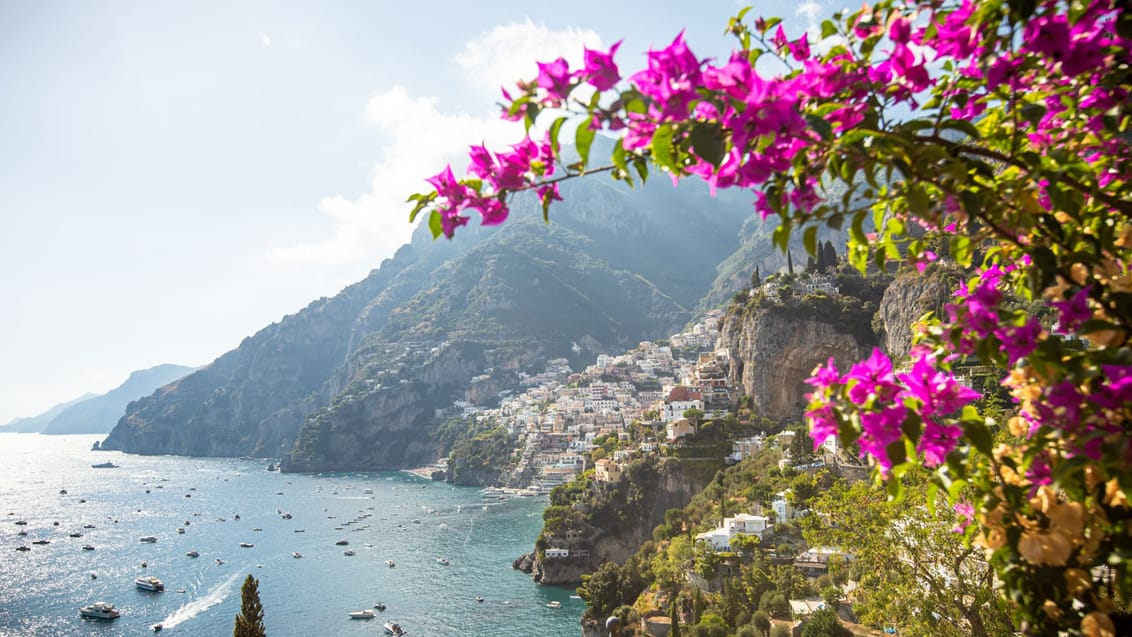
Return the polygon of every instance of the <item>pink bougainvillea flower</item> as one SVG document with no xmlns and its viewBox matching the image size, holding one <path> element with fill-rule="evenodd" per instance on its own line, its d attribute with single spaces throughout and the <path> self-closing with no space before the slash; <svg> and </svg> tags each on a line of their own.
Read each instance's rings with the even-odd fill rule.
<svg viewBox="0 0 1132 637">
<path fill-rule="evenodd" d="M 921 413 L 926 417 L 949 415 L 980 397 L 979 393 L 959 383 L 951 373 L 935 368 L 930 357 L 924 356 L 916 359 L 909 373 L 897 375 L 905 387 L 900 396 L 912 398 L 922 404 Z"/>
<path fill-rule="evenodd" d="M 561 57 L 550 63 L 538 63 L 539 74 L 537 80 L 537 86 L 547 92 L 546 103 L 561 103 L 568 95 L 572 87 L 572 78 L 567 61 Z"/>
<path fill-rule="evenodd" d="M 865 405 L 871 397 L 882 403 L 892 402 L 900 388 L 895 381 L 891 360 L 878 348 L 874 348 L 869 358 L 855 364 L 845 376 L 843 381 L 850 384 L 848 395 L 849 399 L 856 405 Z"/>
<path fill-rule="evenodd" d="M 810 424 L 810 435 L 813 441 L 815 450 L 821 446 L 824 441 L 832 436 L 836 436 L 838 431 L 838 423 L 831 406 L 827 404 L 812 410 L 807 411 L 805 415 Z"/>
<path fill-rule="evenodd" d="M 600 91 L 606 91 L 613 87 L 620 79 L 619 71 L 613 59 L 622 41 L 618 41 L 612 45 L 609 51 L 605 53 L 587 48 L 584 49 L 584 67 L 582 74 L 586 79 L 586 81 Z"/>
<path fill-rule="evenodd" d="M 1086 321 L 1092 317 L 1092 312 L 1089 308 L 1088 301 L 1091 286 L 1086 286 L 1077 291 L 1069 300 L 1049 302 L 1059 313 L 1058 326 L 1063 333 L 1074 333 L 1081 329 Z"/>
</svg>

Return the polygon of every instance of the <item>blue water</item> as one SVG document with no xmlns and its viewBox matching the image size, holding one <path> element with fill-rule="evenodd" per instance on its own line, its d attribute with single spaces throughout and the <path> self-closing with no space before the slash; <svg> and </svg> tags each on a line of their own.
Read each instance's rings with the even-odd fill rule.
<svg viewBox="0 0 1132 637">
<path fill-rule="evenodd" d="M 240 605 L 240 587 L 248 573 L 258 578 L 268 636 L 377 635 L 387 619 L 399 622 L 414 637 L 466 635 L 577 637 L 583 604 L 567 590 L 539 586 L 509 565 L 515 557 L 530 550 L 540 529 L 545 498 L 516 498 L 484 505 L 477 490 L 423 480 L 400 472 L 299 475 L 266 471 L 266 462 L 255 460 L 152 457 L 88 451 L 96 436 L 53 436 L 0 434 L 0 636 L 140 635 L 161 621 L 167 634 L 230 636 Z M 80 619 L 78 608 L 100 600 L 116 604 L 123 616 L 111 622 Z M 157 575 L 167 587 L 164 593 L 137 591 L 132 580 L 143 575 Z M 348 620 L 347 612 L 369 608 L 380 600 L 388 609 L 372 620 Z M 110 460 L 121 468 L 93 469 L 91 464 Z M 551 599 L 562 602 L 560 610 L 545 607 Z M 158 538 L 153 544 L 138 541 L 149 534 Z M 20 544 L 33 547 L 29 552 L 15 551 Z M 191 549 L 200 552 L 198 559 L 185 556 Z M 51 544 L 31 545 L 41 537 Z"/>
</svg>

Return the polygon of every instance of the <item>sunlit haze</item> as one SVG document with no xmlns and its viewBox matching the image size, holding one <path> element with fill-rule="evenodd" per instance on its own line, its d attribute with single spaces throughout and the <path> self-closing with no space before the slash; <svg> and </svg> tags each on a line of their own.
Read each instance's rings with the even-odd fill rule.
<svg viewBox="0 0 1132 637">
<path fill-rule="evenodd" d="M 5 299 L 0 317 L 0 425 L 88 392 L 103 392 L 120 384 L 131 371 L 163 363 L 204 365 L 265 326 L 365 276 L 410 236 L 404 199 L 449 160 L 462 170 L 460 155 L 471 142 L 515 142 L 522 129 L 497 120 L 498 87 L 535 74 L 534 60 L 580 59 L 583 45 L 604 48 L 624 38 L 617 61 L 625 68 L 639 66 L 649 45 L 664 46 L 681 28 L 700 55 L 724 56 L 732 44 L 722 32 L 737 3 L 650 3 L 647 15 L 637 15 L 630 4 L 586 1 L 570 3 L 421 3 L 381 2 L 3 3 L 0 8 L 0 298 Z M 829 8 L 809 1 L 798 10 L 764 2 L 755 12 L 785 13 L 800 26 Z"/>
</svg>

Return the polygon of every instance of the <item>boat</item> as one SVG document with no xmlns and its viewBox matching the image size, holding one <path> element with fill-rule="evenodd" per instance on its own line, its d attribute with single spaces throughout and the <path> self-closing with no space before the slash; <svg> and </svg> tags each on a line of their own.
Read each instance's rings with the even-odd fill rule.
<svg viewBox="0 0 1132 637">
<path fill-rule="evenodd" d="M 400 637 L 406 634 L 405 630 L 396 622 L 386 622 L 383 626 L 386 633 L 395 637 Z"/>
<path fill-rule="evenodd" d="M 355 551 L 351 550 L 347 550 L 343 552 L 344 557 L 345 556 L 352 556 L 356 555 Z"/>
<path fill-rule="evenodd" d="M 79 538 L 84 536 L 81 532 L 73 532 L 69 534 L 69 537 L 74 538 Z"/>
<path fill-rule="evenodd" d="M 352 619 L 371 619 L 377 617 L 373 610 L 369 609 L 364 609 L 366 610 L 348 612 L 348 616 Z"/>
<path fill-rule="evenodd" d="M 448 559 L 443 557 L 438 557 L 436 560 L 437 563 L 443 565 L 449 565 L 450 563 Z"/>
<path fill-rule="evenodd" d="M 138 589 L 154 592 L 160 592 L 165 590 L 165 586 L 161 580 L 154 576 L 138 577 L 134 583 Z"/>
<path fill-rule="evenodd" d="M 33 543 L 31 544 L 38 545 L 45 545 L 50 543 L 50 541 L 45 539 L 39 539 L 31 542 Z"/>
<path fill-rule="evenodd" d="M 343 546 L 347 545 L 349 544 L 348 540 L 340 540 L 336 542 L 336 545 Z"/>
<path fill-rule="evenodd" d="M 111 461 L 105 462 L 91 465 L 92 468 L 117 468 L 120 466 L 115 464 Z"/>
<path fill-rule="evenodd" d="M 85 529 L 92 529 L 96 528 L 96 525 L 92 524 L 84 524 L 83 527 Z"/>
<path fill-rule="evenodd" d="M 32 549 L 26 545 L 22 545 L 17 547 L 16 548 L 15 550 L 23 552 L 29 551 Z"/>
<path fill-rule="evenodd" d="M 550 601 L 552 602 L 547 602 L 546 605 L 549 608 L 561 608 L 561 602 L 557 601 Z"/>
<path fill-rule="evenodd" d="M 296 551 L 292 553 L 292 557 L 297 559 L 302 558 L 302 554 L 299 552 Z"/>
<path fill-rule="evenodd" d="M 144 536 L 139 539 L 140 542 L 152 543 L 156 543 L 158 539 L 154 536 Z"/>
<path fill-rule="evenodd" d="M 379 601 L 374 604 L 374 608 L 378 610 L 379 611 L 385 611 L 386 609 L 386 605 L 382 602 Z"/>
<path fill-rule="evenodd" d="M 193 550 L 186 553 L 186 556 L 193 558 L 196 558 L 200 556 L 199 552 L 195 550 Z"/>
<path fill-rule="evenodd" d="M 254 544 L 246 542 L 242 542 L 241 541 L 240 546 L 244 548 L 250 548 L 254 546 Z"/>
<path fill-rule="evenodd" d="M 395 567 L 395 562 L 392 560 L 386 560 L 385 562 L 387 566 L 391 568 Z"/>
<path fill-rule="evenodd" d="M 114 619 L 120 616 L 120 612 L 116 609 L 114 605 L 110 603 L 99 601 L 89 606 L 81 607 L 79 611 L 82 617 L 98 619 Z"/>
<path fill-rule="evenodd" d="M 177 533 L 180 534 L 185 534 L 185 529 L 182 527 L 178 527 L 177 529 Z"/>
<path fill-rule="evenodd" d="M 88 544 L 82 546 L 82 550 L 88 551 L 92 551 L 95 550 L 95 546 Z"/>
<path fill-rule="evenodd" d="M 152 626 L 152 630 L 155 632 L 159 632 L 164 629 L 163 628 L 163 624 L 161 623 L 157 623 Z"/>
<path fill-rule="evenodd" d="M 214 562 L 218 565 L 223 565 L 224 563 L 225 562 L 221 559 L 217 558 Z"/>
<path fill-rule="evenodd" d="M 481 596 L 477 596 L 475 599 L 477 602 L 482 603 L 484 602 L 484 598 Z"/>
</svg>

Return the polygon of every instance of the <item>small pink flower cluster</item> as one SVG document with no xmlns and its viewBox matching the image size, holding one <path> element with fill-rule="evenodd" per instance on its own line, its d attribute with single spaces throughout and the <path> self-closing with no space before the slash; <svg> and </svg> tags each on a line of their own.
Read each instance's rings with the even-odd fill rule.
<svg viewBox="0 0 1132 637">
<path fill-rule="evenodd" d="M 456 228 L 466 224 L 470 218 L 461 214 L 466 208 L 480 211 L 483 225 L 498 225 L 507 219 L 508 209 L 501 196 L 504 192 L 525 189 L 533 178 L 545 178 L 554 175 L 555 158 L 548 138 L 539 144 L 527 137 L 508 152 L 494 154 L 481 145 L 471 147 L 469 173 L 477 176 L 492 187 L 484 193 L 481 186 L 474 187 L 456 180 L 450 166 L 427 180 L 435 189 L 438 195 L 447 201 L 440 218 L 444 235 L 451 238 Z M 536 192 L 541 199 L 561 200 L 556 183 L 541 185 Z"/>
<path fill-rule="evenodd" d="M 1000 288 L 1005 272 L 997 264 L 984 269 L 969 286 L 956 292 L 956 302 L 945 305 L 945 310 L 959 355 L 973 355 L 979 346 L 987 347 L 991 357 L 1000 358 L 1005 354 L 1004 367 L 1009 368 L 1034 350 L 1042 333 L 1041 325 L 1036 317 L 1027 315 L 1020 311 L 1010 311 L 1002 307 L 1003 294 Z"/>
<path fill-rule="evenodd" d="M 914 363 L 908 373 L 894 374 L 891 359 L 875 348 L 869 358 L 853 365 L 845 375 L 840 375 L 832 358 L 825 366 L 819 366 L 806 382 L 816 389 L 807 396 L 811 404 L 806 413 L 816 447 L 838 432 L 838 425 L 850 411 L 859 415 L 859 436 L 856 441 L 862 454 L 873 457 L 884 474 L 893 467 L 888 448 L 902 438 L 906 421 L 912 414 L 918 414 L 923 426 L 915 447 L 927 466 L 938 466 L 955 447 L 962 430 L 949 417 L 979 397 L 979 393 L 960 384 L 950 371 L 937 368 L 934 353 L 924 348 L 913 352 Z"/>
</svg>

